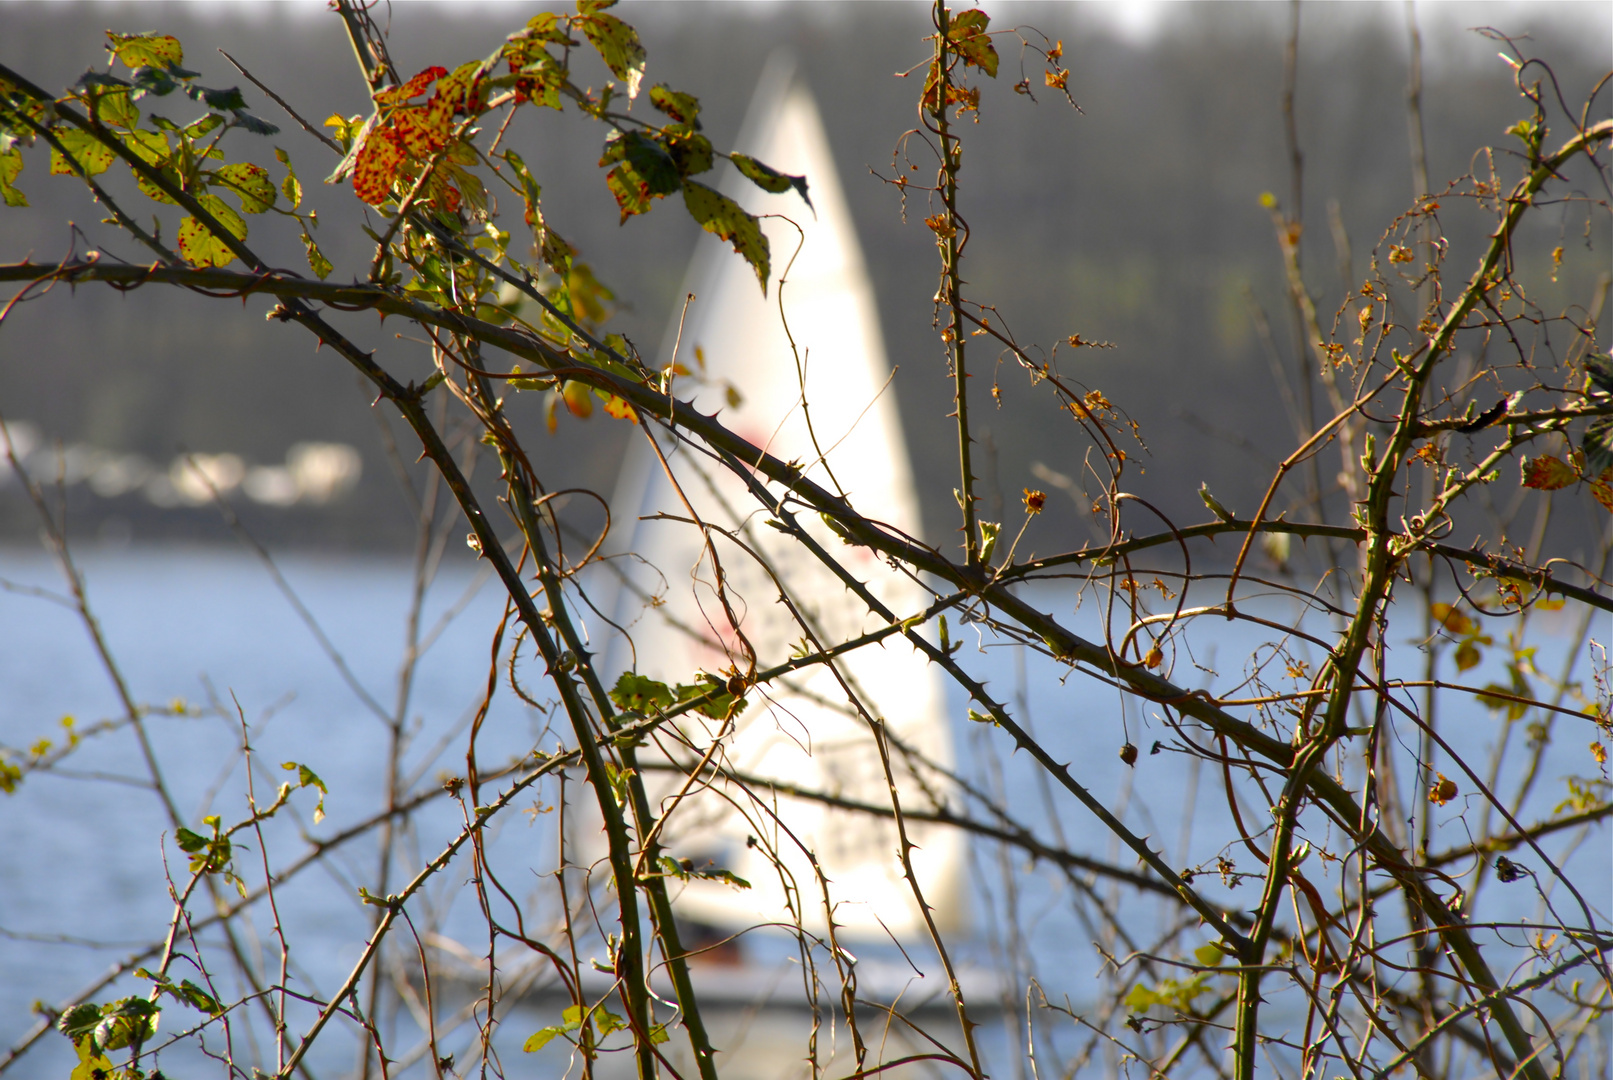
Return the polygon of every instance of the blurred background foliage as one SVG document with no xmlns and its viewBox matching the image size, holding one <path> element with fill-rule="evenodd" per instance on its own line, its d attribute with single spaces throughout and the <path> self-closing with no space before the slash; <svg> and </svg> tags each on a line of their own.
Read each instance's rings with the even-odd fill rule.
<svg viewBox="0 0 1613 1080">
<path fill-rule="evenodd" d="M 1025 24 L 1063 41 L 1077 113 L 1053 100 L 1037 106 L 1015 95 L 1016 49 L 1002 42 L 1004 76 L 984 90 L 980 123 L 965 133 L 963 211 L 974 230 L 964 269 L 973 295 L 996 305 L 1021 343 L 1049 347 L 1073 334 L 1115 347 L 1059 352 L 1060 368 L 1137 419 L 1149 449 L 1132 489 L 1184 523 L 1204 517 L 1196 492 L 1204 481 L 1235 509 L 1253 509 L 1274 464 L 1295 444 L 1271 368 L 1298 369 L 1278 250 L 1262 191 L 1291 201 L 1280 99 L 1290 6 L 1277 4 L 1155 4 L 1151 30 L 1121 27 L 1106 4 L 993 4 L 993 28 Z M 384 449 L 387 434 L 347 365 L 316 354 L 299 328 L 264 322 L 265 299 L 233 307 L 163 288 L 128 296 L 94 289 L 58 293 L 15 312 L 0 335 L 0 413 L 36 427 L 43 445 L 92 447 L 166 463 L 179 453 L 236 454 L 247 463 L 278 464 L 297 443 L 348 443 L 363 455 L 362 480 L 342 498 L 279 509 L 236 500 L 255 535 L 280 545 L 377 549 L 411 545 L 414 523 Z M 913 124 L 914 83 L 892 76 L 926 57 L 923 4 L 622 4 L 649 49 L 648 78 L 698 94 L 713 142 L 730 145 L 763 64 L 779 45 L 791 48 L 818 96 L 869 262 L 932 543 L 950 543 L 955 457 L 947 380 L 930 314 L 936 262 L 924 215 L 871 173 L 889 173 L 897 136 Z M 253 111 L 283 127 L 256 155 L 268 164 L 274 144 L 288 149 L 324 225 L 318 236 L 340 279 L 365 273 L 370 255 L 340 223 L 362 212 L 350 189 L 317 184 L 335 162 L 219 56 L 221 46 L 310 120 L 369 112 L 362 85 L 337 20 L 317 4 L 5 4 L 0 7 L 0 58 L 47 87 L 62 88 L 103 57 L 104 29 L 174 33 L 211 85 L 241 84 Z M 1402 4 L 1304 4 L 1295 107 L 1304 178 L 1305 273 L 1326 325 L 1346 286 L 1360 284 L 1377 240 L 1413 197 L 1406 117 L 1408 42 Z M 1613 65 L 1613 9 L 1604 3 L 1421 5 L 1428 168 L 1433 190 L 1465 173 L 1525 110 L 1494 44 L 1469 28 L 1488 25 L 1531 39 L 1527 52 L 1549 58 L 1572 105 Z M 651 214 L 621 225 L 597 163 L 599 129 L 575 113 L 522 118 L 510 138 L 544 186 L 546 214 L 620 300 L 609 326 L 657 356 L 699 231 L 684 214 Z M 977 384 L 985 517 L 1000 520 L 1021 489 L 1080 474 L 1065 417 L 1004 366 L 999 425 Z M 404 72 L 484 56 L 538 5 L 405 3 L 379 9 Z M 1608 249 L 1587 244 L 1584 213 L 1569 206 L 1535 215 L 1517 250 L 1518 273 L 1547 312 L 1592 305 Z M 98 242 L 97 211 L 80 184 L 47 177 L 41 154 L 19 180 L 34 209 L 0 213 L 2 257 L 53 260 Z M 66 488 L 69 532 L 105 542 L 227 539 L 228 527 L 210 506 L 159 509 L 135 492 L 107 498 L 80 484 Z M 563 415 L 546 467 L 550 484 L 610 491 L 630 427 L 597 414 L 587 422 Z M 1094 533 L 1088 513 L 1056 492 L 1033 540 L 1044 550 L 1076 546 Z M 1453 271 L 1464 278 L 1486 230 L 1473 209 L 1452 199 L 1445 213 Z M 0 540 L 31 538 L 38 522 L 14 482 L 0 489 Z M 1603 527 L 1598 507 L 1555 518 L 1556 553 L 1571 556 Z M 304 265 L 296 232 L 263 222 L 252 242 L 283 266 Z M 362 341 L 428 365 L 425 348 L 364 316 Z M 1511 500 L 1518 481 L 1508 476 L 1494 497 Z M 1550 251 L 1565 249 L 1554 281 Z"/>
</svg>

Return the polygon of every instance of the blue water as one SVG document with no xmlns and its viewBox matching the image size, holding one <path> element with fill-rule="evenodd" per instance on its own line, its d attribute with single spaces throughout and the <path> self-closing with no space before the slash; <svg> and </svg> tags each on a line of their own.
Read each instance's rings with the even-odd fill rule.
<svg viewBox="0 0 1613 1080">
<path fill-rule="evenodd" d="M 303 836 L 328 837 L 376 812 L 386 770 L 387 728 L 341 674 L 258 560 L 234 550 L 90 550 L 81 561 L 92 604 L 135 700 L 147 705 L 185 701 L 187 716 L 151 716 L 147 729 L 180 813 L 190 828 L 209 812 L 239 821 L 245 809 L 236 702 L 251 728 L 259 805 L 271 801 L 287 760 L 304 763 L 327 782 L 326 820 L 313 824 L 314 791 L 302 790 L 263 833 L 272 863 L 280 866 L 303 853 Z M 155 795 L 131 732 L 87 739 L 54 773 L 32 775 L 0 805 L 0 1041 L 11 1046 L 33 1025 L 30 1004 L 72 995 L 139 946 L 161 938 L 171 911 L 164 869 L 182 884 L 186 869 Z M 1121 705 L 1117 692 L 1077 676 L 1063 682 L 1053 662 L 954 628 L 966 643 L 959 659 L 1028 718 L 1051 752 L 1174 865 L 1213 864 L 1231 825 L 1217 776 L 1176 753 L 1149 754 L 1152 743 L 1172 736 L 1151 710 Z M 977 842 L 972 853 L 974 933 L 959 946 L 959 960 L 984 969 L 1019 942 L 1016 979 L 1034 973 L 1053 1000 L 1092 1010 L 1102 959 L 1091 944 L 1098 933 L 1073 914 L 1070 886 L 1055 871 Z M 62 744 L 64 715 L 81 731 L 121 712 L 114 689 L 74 611 L 14 590 L 0 593 L 0 743 L 24 750 L 43 736 Z M 464 726 L 485 694 L 492 633 L 503 609 L 501 591 L 466 561 L 446 564 L 427 594 L 423 630 L 464 601 L 420 663 L 406 715 L 410 734 L 403 767 L 418 792 L 464 772 Z M 412 569 L 403 559 L 298 555 L 280 559 L 281 570 L 365 692 L 388 710 L 395 706 Z M 374 911 L 358 901 L 357 886 L 376 887 L 376 845 L 368 839 L 347 846 L 276 893 L 282 921 L 292 930 L 292 986 L 328 995 L 360 955 Z M 1073 848 L 1131 869 L 1135 863 L 1072 798 L 1043 787 L 1025 755 L 1013 756 L 1000 731 L 962 720 L 966 702 L 956 694 L 952 710 L 963 771 L 1045 838 L 1060 830 Z M 532 815 L 508 814 L 491 841 L 497 870 L 533 925 L 548 931 L 556 911 L 550 878 L 557 816 L 536 806 Z M 484 771 L 561 740 L 546 717 L 501 688 L 493 699 L 477 750 Z M 1176 678 L 1186 686 L 1229 684 L 1264 633 L 1208 619 L 1194 631 L 1194 659 L 1216 678 L 1178 656 Z M 462 860 L 411 908 L 419 928 L 486 949 Z M 1569 832 L 1548 843 L 1603 920 L 1613 906 L 1613 861 L 1605 829 L 1577 843 Z M 1563 720 L 1523 820 L 1536 820 L 1564 796 L 1564 776 L 1591 774 L 1588 723 Z M 459 830 L 459 809 L 440 797 L 414 817 L 391 888 Z M 1443 713 L 1442 731 L 1481 763 L 1503 724 L 1471 701 Z M 1141 943 L 1181 908 L 1100 885 Z M 13 585 L 64 591 L 55 565 L 37 552 L 0 552 L 0 577 Z M 1483 900 L 1486 918 L 1538 918 L 1539 897 L 1527 883 L 1501 889 L 1492 883 Z M 63 1076 L 73 1061 L 65 1038 L 50 1032 L 13 1071 L 18 1076 Z M 521 1059 L 518 1042 L 550 1018 L 522 1008 L 502 1031 L 507 1063 L 564 1070 L 564 1056 Z M 271 919 L 261 905 L 240 947 L 273 978 L 279 960 Z M 1541 667 L 1556 670 L 1569 643 L 1569 612 L 1537 620 Z M 355 1051 L 346 1034 L 329 1037 L 310 1061 L 321 1078 L 348 1071 Z M 1455 816 L 1473 792 L 1464 778 L 1461 798 L 1439 814 L 1433 849 L 1460 843 L 1464 826 Z M 998 1076 L 1016 1076 L 1006 1029 L 992 1021 L 982 1032 Z M 262 880 L 257 837 L 243 834 L 236 859 L 250 885 Z M 189 1056 L 163 1059 L 171 1075 L 196 1075 L 216 1067 Z M 146 992 L 148 985 L 127 977 L 96 998 Z M 1117 757 L 1126 738 L 1142 749 L 1135 770 Z M 207 939 L 213 972 L 229 971 L 217 939 Z M 1067 1023 L 1048 1048 L 1068 1050 L 1079 1041 Z M 1499 677 L 1494 654 L 1468 681 Z M 1071 605 L 1052 591 L 1035 596 L 1043 609 Z M 556 801 L 552 784 L 517 805 Z M 1091 630 L 1091 606 L 1071 616 L 1074 626 Z M 471 1036 L 461 1030 L 443 1043 L 463 1052 Z M 221 973 L 221 997 L 244 992 Z M 312 1017 L 293 1009 L 294 1033 Z M 407 1010 L 390 1020 L 407 1036 Z M 200 895 L 192 910 L 205 915 L 211 902 Z M 1591 637 L 1607 641 L 1605 619 Z M 199 978 L 181 963 L 175 975 Z"/>
</svg>

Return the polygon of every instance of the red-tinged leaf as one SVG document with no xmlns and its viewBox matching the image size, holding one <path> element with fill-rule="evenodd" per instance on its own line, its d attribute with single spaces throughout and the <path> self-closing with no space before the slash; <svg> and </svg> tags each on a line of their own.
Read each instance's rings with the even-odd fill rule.
<svg viewBox="0 0 1613 1080">
<path fill-rule="evenodd" d="M 747 213 L 733 200 L 706 186 L 694 181 L 686 181 L 683 186 L 685 204 L 692 217 L 706 230 L 731 243 L 735 251 L 747 260 L 755 270 L 765 296 L 770 273 L 770 246 L 757 218 Z"/>
<path fill-rule="evenodd" d="M 374 95 L 374 100 L 380 105 L 400 104 L 419 96 L 437 79 L 448 74 L 447 68 L 434 65 L 420 72 L 403 85 L 378 91 Z"/>
<path fill-rule="evenodd" d="M 1443 625 L 1446 630 L 1455 635 L 1471 635 L 1476 629 L 1471 619 L 1452 605 L 1444 602 L 1432 604 L 1429 610 L 1432 617 Z"/>
<path fill-rule="evenodd" d="M 1552 491 L 1561 489 L 1575 482 L 1578 477 L 1573 467 L 1561 459 L 1549 455 L 1533 458 L 1524 458 L 1522 462 L 1522 486 L 1539 490 Z"/>
<path fill-rule="evenodd" d="M 622 163 L 606 175 L 606 183 L 620 209 L 622 223 L 634 215 L 644 213 L 649 210 L 654 197 L 649 187 L 628 164 Z"/>
<path fill-rule="evenodd" d="M 146 65 L 161 68 L 183 65 L 183 50 L 180 42 L 172 36 L 149 33 L 133 34 L 119 34 L 107 31 L 108 51 L 132 70 Z"/>
<path fill-rule="evenodd" d="M 1613 511 L 1613 484 L 1606 479 L 1596 479 L 1588 482 L 1589 486 L 1594 497 L 1604 508 Z"/>
<path fill-rule="evenodd" d="M 390 131 L 377 129 L 370 132 L 356 156 L 353 172 L 354 193 L 362 200 L 371 205 L 380 205 L 389 197 L 394 179 L 406 155 L 402 142 Z"/>
<path fill-rule="evenodd" d="M 462 202 L 462 193 L 444 174 L 444 170 L 440 169 L 432 174 L 427 183 L 424 201 L 452 213 L 457 212 Z"/>
<path fill-rule="evenodd" d="M 995 79 L 998 66 L 998 56 L 986 29 L 990 18 L 983 12 L 976 9 L 962 12 L 953 16 L 948 29 L 947 37 L 960 57 L 969 65 L 976 67 Z"/>
<path fill-rule="evenodd" d="M 676 121 L 688 125 L 695 130 L 700 130 L 699 115 L 701 108 L 699 100 L 692 95 L 673 90 L 665 84 L 660 84 L 651 88 L 650 97 L 653 106 Z"/>
<path fill-rule="evenodd" d="M 607 414 L 618 419 L 626 419 L 636 424 L 637 420 L 636 412 L 625 400 L 612 394 L 605 402 L 604 409 Z"/>
</svg>

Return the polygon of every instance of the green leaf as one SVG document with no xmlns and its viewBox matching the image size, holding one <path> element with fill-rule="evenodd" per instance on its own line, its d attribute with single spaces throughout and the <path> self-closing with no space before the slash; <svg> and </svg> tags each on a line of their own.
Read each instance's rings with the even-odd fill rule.
<svg viewBox="0 0 1613 1080">
<path fill-rule="evenodd" d="M 577 45 L 577 41 L 569 37 L 559 24 L 560 16 L 555 12 L 543 12 L 530 19 L 525 30 L 514 36 L 529 40 L 566 45 Z"/>
<path fill-rule="evenodd" d="M 701 110 L 699 100 L 692 95 L 674 90 L 665 84 L 658 84 L 650 89 L 650 101 L 655 108 L 680 123 L 687 125 L 693 130 L 699 131 L 701 126 L 698 118 Z"/>
<path fill-rule="evenodd" d="M 1581 446 L 1585 456 L 1585 474 L 1591 478 L 1599 478 L 1613 466 L 1613 417 L 1603 416 L 1590 423 L 1586 430 Z"/>
<path fill-rule="evenodd" d="M 166 96 L 183 85 L 162 66 L 141 66 L 132 73 L 132 81 L 137 90 L 160 97 Z"/>
<path fill-rule="evenodd" d="M 321 281 L 326 279 L 333 270 L 333 266 L 323 254 L 313 239 L 305 229 L 302 234 L 302 240 L 305 247 L 307 260 L 311 269 Z"/>
<path fill-rule="evenodd" d="M 562 1025 L 556 1025 L 540 1029 L 528 1038 L 522 1048 L 524 1052 L 530 1053 L 542 1049 L 555 1038 L 566 1032 L 575 1028 Z"/>
<path fill-rule="evenodd" d="M 532 175 L 519 154 L 512 150 L 507 150 L 502 155 L 515 173 L 521 189 L 525 206 L 524 219 L 532 230 L 535 243 L 544 262 L 559 275 L 570 275 L 572 248 L 548 227 L 541 208 L 541 187 Z"/>
<path fill-rule="evenodd" d="M 607 779 L 612 797 L 617 807 L 624 807 L 628 797 L 628 778 L 634 770 L 622 770 L 609 761 L 605 765 Z"/>
<path fill-rule="evenodd" d="M 280 127 L 240 110 L 235 110 L 233 116 L 233 125 L 256 135 L 267 136 L 272 136 L 280 132 Z"/>
<path fill-rule="evenodd" d="M 293 761 L 283 762 L 282 768 L 287 771 L 297 771 L 299 775 L 299 787 L 313 786 L 323 793 L 328 794 L 328 790 L 324 782 L 310 769 L 305 765 Z"/>
<path fill-rule="evenodd" d="M 188 96 L 207 105 L 210 109 L 235 112 L 246 108 L 246 102 L 237 86 L 221 90 L 198 86 L 185 87 Z"/>
<path fill-rule="evenodd" d="M 725 869 L 696 872 L 695 876 L 709 880 L 720 881 L 742 890 L 749 890 L 752 886 L 748 881 Z"/>
<path fill-rule="evenodd" d="M 213 113 L 209 113 L 183 128 L 184 135 L 193 140 L 201 139 L 226 123 L 225 118 Z"/>
<path fill-rule="evenodd" d="M 611 15 L 600 13 L 596 9 L 577 18 L 574 22 L 594 47 L 607 67 L 626 83 L 630 99 L 637 96 L 647 56 L 636 32 L 632 27 Z"/>
<path fill-rule="evenodd" d="M 664 147 L 654 140 L 635 132 L 614 131 L 609 138 L 599 162 L 600 167 L 615 163 L 616 167 L 607 176 L 607 185 L 616 199 L 624 222 L 628 217 L 647 211 L 653 199 L 662 197 L 678 190 L 682 181 L 678 166 Z"/>
<path fill-rule="evenodd" d="M 115 88 L 93 95 L 93 113 L 103 124 L 131 129 L 138 125 L 140 118 L 140 111 L 133 105 L 128 88 Z"/>
<path fill-rule="evenodd" d="M 105 1050 L 118 1050 L 149 1039 L 156 1034 L 160 1006 L 143 997 L 128 997 L 104 1007 L 102 1018 L 94 1030 L 94 1039 Z"/>
<path fill-rule="evenodd" d="M 615 1031 L 627 1029 L 628 1025 L 624 1019 L 602 1007 L 594 1012 L 594 1021 L 602 1037 L 610 1034 Z"/>
<path fill-rule="evenodd" d="M 1123 1004 L 1133 1013 L 1140 1013 L 1160 1002 L 1157 994 L 1141 984 L 1133 986 L 1123 1000 Z"/>
<path fill-rule="evenodd" d="M 281 185 L 281 191 L 294 210 L 298 209 L 302 200 L 303 192 L 302 186 L 291 164 L 289 156 L 283 149 L 276 147 L 275 152 L 277 160 L 287 169 L 287 175 Z"/>
<path fill-rule="evenodd" d="M 24 162 L 20 149 L 15 145 L 0 153 L 0 194 L 7 206 L 24 207 L 29 205 L 25 194 L 13 185 L 15 180 L 22 170 Z"/>
<path fill-rule="evenodd" d="M 176 830 L 176 842 L 180 849 L 187 853 L 195 853 L 208 845 L 208 838 L 182 826 Z"/>
<path fill-rule="evenodd" d="M 781 193 L 793 187 L 810 208 L 812 204 L 808 192 L 807 178 L 782 173 L 752 157 L 742 154 L 736 153 L 731 155 L 731 159 L 741 173 L 762 189 L 772 193 Z"/>
<path fill-rule="evenodd" d="M 75 129 L 64 129 L 57 132 L 57 139 L 78 168 L 64 158 L 61 152 L 52 147 L 50 171 L 52 175 L 78 175 L 80 170 L 91 177 L 105 172 L 115 159 L 115 152 L 90 133 Z"/>
<path fill-rule="evenodd" d="M 171 153 L 169 143 L 166 137 L 160 133 L 136 129 L 124 137 L 125 146 L 148 165 L 159 166 L 167 163 Z"/>
<path fill-rule="evenodd" d="M 199 1010 L 213 1016 L 221 1015 L 225 1011 L 222 1005 L 208 992 L 187 979 L 181 982 L 177 993 L 188 1003 Z"/>
<path fill-rule="evenodd" d="M 998 56 L 986 30 L 990 17 L 976 8 L 953 15 L 947 33 L 948 40 L 965 63 L 979 68 L 992 78 L 996 77 L 998 65 Z"/>
<path fill-rule="evenodd" d="M 652 1045 L 657 1045 L 669 1041 L 670 1035 L 667 1030 L 665 1024 L 658 1023 L 653 1025 L 650 1030 L 650 1041 Z"/>
<path fill-rule="evenodd" d="M 84 1003 L 67 1010 L 58 1019 L 56 1027 L 75 1043 L 93 1032 L 102 1015 L 101 1007 L 91 1003 Z"/>
<path fill-rule="evenodd" d="M 680 175 L 685 177 L 710 171 L 714 163 L 714 151 L 709 138 L 683 125 L 669 125 L 666 134 L 666 149 Z"/>
<path fill-rule="evenodd" d="M 1613 394 L 1613 355 L 1593 354 L 1587 357 L 1584 363 L 1586 375 L 1595 389 L 1607 393 Z"/>
<path fill-rule="evenodd" d="M 726 680 L 707 672 L 700 672 L 695 684 L 679 684 L 673 689 L 679 703 L 709 696 L 709 700 L 703 705 L 697 707 L 696 711 L 714 719 L 723 719 L 731 713 L 737 714 L 746 704 L 742 699 L 737 701 L 733 695 L 728 692 Z"/>
<path fill-rule="evenodd" d="M 1001 523 L 980 520 L 979 525 L 981 540 L 980 558 L 983 563 L 990 563 L 1001 529 Z"/>
<path fill-rule="evenodd" d="M 219 182 L 239 198 L 243 211 L 250 214 L 262 213 L 274 206 L 276 195 L 275 187 L 266 169 L 251 163 L 244 162 L 225 165 L 214 173 Z"/>
<path fill-rule="evenodd" d="M 558 1025 L 552 1025 L 541 1029 L 532 1035 L 523 1045 L 523 1051 L 529 1053 L 541 1049 L 555 1038 L 580 1029 L 582 1024 L 581 1011 L 576 1005 L 566 1007 L 562 1014 L 563 1022 Z"/>
<path fill-rule="evenodd" d="M 623 672 L 610 692 L 610 698 L 620 709 L 643 712 L 670 707 L 674 701 L 673 692 L 666 684 L 631 672 Z"/>
<path fill-rule="evenodd" d="M 149 65 L 160 67 L 177 66 L 183 64 L 183 50 L 180 42 L 172 36 L 152 33 L 128 34 L 118 34 L 108 31 L 108 51 L 131 69 Z"/>
<path fill-rule="evenodd" d="M 0 791 L 7 795 L 14 794 L 17 788 L 23 781 L 23 773 L 19 767 L 0 756 Z"/>
<path fill-rule="evenodd" d="M 324 796 L 328 794 L 328 790 L 321 778 L 305 765 L 292 761 L 283 763 L 282 768 L 288 771 L 297 771 L 299 779 L 298 788 L 315 787 L 320 793 L 320 797 L 317 802 L 312 817 L 315 824 L 320 823 L 324 818 Z"/>
<path fill-rule="evenodd" d="M 770 273 L 770 246 L 757 218 L 745 212 L 737 202 L 702 184 L 691 180 L 683 185 L 684 200 L 689 213 L 706 230 L 731 243 L 735 251 L 747 260 L 755 270 L 765 297 Z"/>
</svg>

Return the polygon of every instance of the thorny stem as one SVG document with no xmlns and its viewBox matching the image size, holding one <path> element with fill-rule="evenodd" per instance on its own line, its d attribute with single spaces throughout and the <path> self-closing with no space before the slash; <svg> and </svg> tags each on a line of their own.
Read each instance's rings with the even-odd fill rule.
<svg viewBox="0 0 1613 1080">
<path fill-rule="evenodd" d="M 967 330 L 962 298 L 961 253 L 967 239 L 968 227 L 958 214 L 957 179 L 961 166 L 961 141 L 950 130 L 948 91 L 952 78 L 949 42 L 950 11 L 941 0 L 936 0 L 932 14 L 934 26 L 935 99 L 930 108 L 931 130 L 939 139 L 941 195 L 944 209 L 943 222 L 937 237 L 942 256 L 941 289 L 937 300 L 945 308 L 947 324 L 943 339 L 949 347 L 953 381 L 953 402 L 958 445 L 960 485 L 957 497 L 963 516 L 965 563 L 972 568 L 979 564 L 982 540 L 979 532 L 972 466 L 972 436 L 969 422 L 966 353 Z"/>
</svg>

